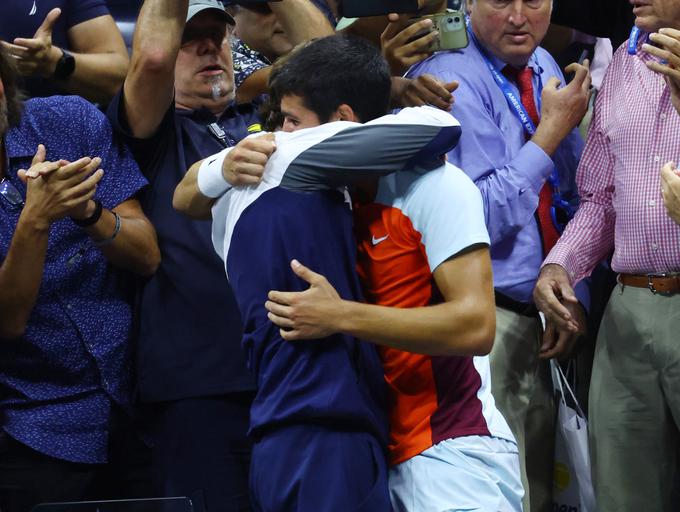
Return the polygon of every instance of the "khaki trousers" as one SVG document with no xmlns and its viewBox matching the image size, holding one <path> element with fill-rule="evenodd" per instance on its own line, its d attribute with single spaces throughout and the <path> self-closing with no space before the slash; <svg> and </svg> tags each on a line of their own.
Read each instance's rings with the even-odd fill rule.
<svg viewBox="0 0 680 512">
<path fill-rule="evenodd" d="M 555 407 L 550 376 L 549 365 L 538 357 L 542 334 L 542 329 L 539 319 L 520 315 L 511 311 L 497 307 L 497 324 L 494 346 L 490 355 L 492 392 L 498 408 L 508 423 L 517 441 L 520 458 L 522 481 L 525 491 L 523 506 L 524 512 L 543 512 L 552 510 L 552 493 L 554 466 Z"/>
<path fill-rule="evenodd" d="M 678 466 L 678 426 L 680 422 L 680 293 L 673 296 L 654 295 L 649 290 L 618 285 L 613 291 L 603 318 L 597 341 L 589 399 L 590 439 L 594 481 L 599 512 L 667 512 L 680 510 L 672 498 Z"/>
</svg>

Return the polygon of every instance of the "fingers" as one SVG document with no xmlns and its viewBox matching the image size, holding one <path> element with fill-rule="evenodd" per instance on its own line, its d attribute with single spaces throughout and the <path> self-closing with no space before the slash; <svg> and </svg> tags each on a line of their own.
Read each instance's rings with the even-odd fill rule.
<svg viewBox="0 0 680 512">
<path fill-rule="evenodd" d="M 549 79 L 544 88 L 545 89 L 550 89 L 555 90 L 560 86 L 561 82 L 562 81 L 558 78 L 553 76 Z"/>
<path fill-rule="evenodd" d="M 423 35 L 425 36 L 433 34 L 430 30 L 433 24 L 432 19 L 426 18 L 411 24 L 405 28 L 402 27 L 406 19 L 400 19 L 400 23 L 392 23 L 392 27 L 388 27 L 385 32 L 391 29 L 392 36 L 387 38 L 391 40 L 391 45 L 395 47 L 402 46 L 408 46 L 408 42 L 422 33 L 427 33 Z M 424 39 L 424 37 L 418 37 L 414 42 Z"/>
<path fill-rule="evenodd" d="M 537 307 L 549 318 L 557 318 L 567 322 L 572 320 L 571 314 L 568 310 L 560 301 L 556 291 L 560 289 L 559 285 L 555 280 L 551 279 L 543 279 L 538 281 L 534 294 L 535 302 Z"/>
<path fill-rule="evenodd" d="M 32 162 L 31 166 L 44 162 L 46 157 L 46 149 L 44 145 L 43 144 L 39 144 L 37 148 L 36 152 L 32 160 Z"/>
<path fill-rule="evenodd" d="M 383 46 L 388 42 L 394 38 L 402 29 L 405 25 L 407 21 L 406 16 L 394 13 L 390 13 L 388 16 L 389 23 L 384 30 L 381 35 L 381 42 Z"/>
<path fill-rule="evenodd" d="M 665 28 L 661 28 L 658 32 L 658 33 L 675 39 L 679 41 L 680 41 L 680 30 L 675 29 L 667 27 Z"/>
<path fill-rule="evenodd" d="M 41 162 L 31 167 L 28 171 L 24 171 L 27 178 L 35 179 L 40 176 L 45 176 L 57 170 L 61 167 L 61 162 Z"/>
<path fill-rule="evenodd" d="M 98 169 L 99 165 L 102 163 L 101 158 L 97 157 L 93 158 L 85 157 L 64 166 L 59 170 L 59 177 L 69 183 L 77 183 L 85 178 Z"/>
<path fill-rule="evenodd" d="M 314 272 L 300 263 L 298 260 L 295 259 L 291 261 L 291 267 L 294 273 L 299 277 L 304 280 L 311 285 L 317 284 L 326 279 L 323 276 Z"/>
<path fill-rule="evenodd" d="M 294 328 L 294 322 L 289 319 L 285 317 L 280 316 L 270 312 L 267 315 L 269 320 L 275 325 L 280 328 L 289 330 Z"/>
<path fill-rule="evenodd" d="M 56 23 L 61 14 L 61 8 L 54 8 L 48 13 L 40 26 L 36 32 L 36 37 L 41 33 L 47 33 L 51 34 Z"/>
<path fill-rule="evenodd" d="M 677 177 L 675 171 L 675 162 L 668 162 L 662 167 L 661 172 L 661 179 L 667 183 L 671 180 Z"/>
<path fill-rule="evenodd" d="M 293 312 L 292 308 L 289 306 L 281 304 L 271 300 L 265 301 L 265 308 L 271 313 L 279 317 L 289 320 L 292 318 Z M 292 327 L 290 324 L 285 327 Z"/>
<path fill-rule="evenodd" d="M 429 104 L 434 106 L 443 110 L 448 110 L 453 102 L 453 96 L 447 87 L 453 87 L 454 91 L 457 86 L 457 82 L 450 84 L 445 84 L 430 75 L 423 75 L 416 78 L 412 85 L 412 90 L 409 94 L 412 102 L 418 106 L 425 104 Z"/>
<path fill-rule="evenodd" d="M 17 171 L 17 175 L 21 181 L 25 184 L 27 184 L 28 178 L 26 174 L 28 172 L 24 169 L 20 169 Z"/>
<path fill-rule="evenodd" d="M 271 290 L 268 294 L 269 301 L 276 303 L 280 305 L 290 306 L 294 302 L 296 296 L 304 292 L 283 292 L 279 291 Z"/>
<path fill-rule="evenodd" d="M 23 58 L 27 58 L 39 51 L 45 48 L 45 42 L 41 39 L 15 38 L 14 41 L 14 45 L 16 48 L 23 49 L 23 51 L 18 50 L 13 54 L 17 57 Z"/>
<path fill-rule="evenodd" d="M 656 61 L 647 61 L 646 64 L 650 70 L 663 75 L 668 78 L 676 84 L 668 84 L 671 85 L 675 85 L 677 88 L 677 84 L 680 83 L 680 70 L 674 68 L 668 65 L 662 64 Z"/>
<path fill-rule="evenodd" d="M 539 357 L 542 359 L 560 358 L 569 354 L 574 343 L 577 337 L 574 333 L 567 331 L 556 329 L 557 337 L 553 346 L 544 351 L 543 350 L 539 353 Z"/>
<path fill-rule="evenodd" d="M 8 42 L 2 41 L 1 44 L 12 57 L 17 58 L 26 58 L 31 51 L 25 46 L 21 46 L 17 44 L 13 44 Z"/>
<path fill-rule="evenodd" d="M 104 175 L 104 171 L 102 169 L 98 169 L 91 175 L 80 183 L 76 185 L 71 188 L 71 192 L 74 197 L 79 197 L 84 195 L 96 189 L 97 184 L 100 182 Z"/>
<path fill-rule="evenodd" d="M 582 87 L 585 91 L 589 90 L 591 84 L 590 77 L 589 67 L 589 63 L 586 59 L 583 64 L 573 63 L 566 67 L 565 70 L 566 73 L 573 73 L 574 76 L 570 84 L 576 87 Z"/>
<path fill-rule="evenodd" d="M 443 85 L 446 90 L 452 93 L 456 90 L 457 90 L 459 86 L 459 82 L 457 81 L 453 81 L 449 83 Z"/>
<path fill-rule="evenodd" d="M 554 347 L 556 342 L 557 331 L 553 322 L 547 322 L 544 333 L 543 332 L 542 343 L 539 352 L 542 353 L 547 351 Z"/>
</svg>

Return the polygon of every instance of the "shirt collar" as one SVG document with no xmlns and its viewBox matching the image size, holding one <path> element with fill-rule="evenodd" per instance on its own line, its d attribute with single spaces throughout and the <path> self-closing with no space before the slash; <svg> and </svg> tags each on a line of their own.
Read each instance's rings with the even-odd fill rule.
<svg viewBox="0 0 680 512">
<path fill-rule="evenodd" d="M 482 45 L 478 38 L 476 38 L 476 43 L 483 51 L 489 58 L 494 67 L 499 71 L 502 71 L 508 64 L 501 59 L 497 57 L 491 52 Z M 529 60 L 527 66 L 532 69 L 534 75 L 540 75 L 543 70 L 539 64 L 537 56 L 537 51 L 534 51 Z"/>
<path fill-rule="evenodd" d="M 542 69 L 539 64 L 536 56 L 536 52 L 534 52 L 527 63 L 527 67 L 531 68 L 535 76 L 536 75 L 540 75 L 543 70 Z M 495 56 L 487 51 L 491 62 L 497 70 L 502 71 L 508 64 L 501 59 Z"/>
<path fill-rule="evenodd" d="M 32 158 L 36 152 L 38 143 L 28 136 L 27 130 L 22 130 L 18 127 L 13 127 L 8 130 L 5 139 L 5 144 L 7 155 L 9 159 L 22 158 Z"/>
</svg>

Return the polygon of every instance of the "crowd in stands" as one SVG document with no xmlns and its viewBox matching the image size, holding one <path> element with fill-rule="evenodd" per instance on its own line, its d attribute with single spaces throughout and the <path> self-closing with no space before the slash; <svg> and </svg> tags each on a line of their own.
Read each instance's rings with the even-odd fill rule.
<svg viewBox="0 0 680 512">
<path fill-rule="evenodd" d="M 572 369 L 577 395 L 587 413 L 596 510 L 604 512 L 672 512 L 680 509 L 680 350 L 674 329 L 680 322 L 680 93 L 680 1 L 667 0 L 413 0 L 414 12 L 354 18 L 350 0 L 4 0 L 0 5 L 0 512 L 28 512 L 41 503 L 188 497 L 195 512 L 328 512 L 561 511 L 555 500 L 556 396 L 549 363 Z M 448 22 L 468 44 L 435 52 Z"/>
</svg>

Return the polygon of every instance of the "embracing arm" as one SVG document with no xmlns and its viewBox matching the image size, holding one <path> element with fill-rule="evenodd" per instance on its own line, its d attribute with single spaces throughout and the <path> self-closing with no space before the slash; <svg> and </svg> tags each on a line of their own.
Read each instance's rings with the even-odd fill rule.
<svg viewBox="0 0 680 512">
<path fill-rule="evenodd" d="M 250 137 L 240 141 L 234 148 L 228 148 L 213 156 L 192 165 L 176 188 L 173 197 L 173 208 L 195 219 L 211 219 L 211 209 L 216 199 L 222 195 L 233 186 L 257 185 L 261 180 L 265 165 L 276 148 L 274 141 L 274 134 L 266 134 L 255 137 Z M 219 164 L 218 160 L 223 161 L 221 166 L 209 166 L 210 161 Z"/>
<path fill-rule="evenodd" d="M 476 245 L 441 264 L 433 273 L 435 282 L 445 300 L 442 304 L 416 308 L 393 308 L 342 300 L 324 277 L 295 262 L 291 265 L 295 273 L 310 283 L 311 287 L 304 292 L 290 293 L 272 291 L 266 304 L 270 319 L 281 328 L 281 336 L 287 340 L 321 338 L 340 331 L 392 348 L 430 355 L 452 355 L 471 356 L 488 354 L 491 349 L 495 333 L 495 309 L 489 253 L 487 245 Z"/>
</svg>

